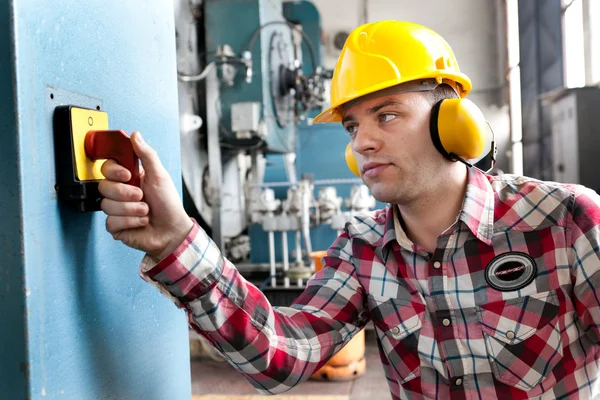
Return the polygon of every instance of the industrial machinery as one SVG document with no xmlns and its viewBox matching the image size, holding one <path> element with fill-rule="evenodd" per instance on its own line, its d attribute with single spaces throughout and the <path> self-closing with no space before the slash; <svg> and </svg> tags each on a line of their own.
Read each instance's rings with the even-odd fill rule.
<svg viewBox="0 0 600 400">
<path fill-rule="evenodd" d="M 600 128 L 600 123 L 596 117 L 597 105 L 600 101 L 600 86 L 587 86 L 576 88 L 561 88 L 548 92 L 542 97 L 544 106 L 548 107 L 551 118 L 552 146 L 553 180 L 560 182 L 582 184 L 600 193 L 600 182 L 595 165 L 600 147 L 600 142 L 597 137 L 597 133 Z"/>
<path fill-rule="evenodd" d="M 344 151 L 349 137 L 341 126 L 312 126 L 311 119 L 329 102 L 328 85 L 332 73 L 321 66 L 322 36 L 319 13 L 313 4 L 307 1 L 282 2 L 278 0 L 179 0 L 176 4 L 178 75 L 184 197 L 186 209 L 199 221 L 226 255 L 246 277 L 254 279 L 276 304 L 284 304 L 294 297 L 315 270 L 310 253 L 328 248 L 352 215 L 376 208 L 376 203 L 368 189 L 345 166 Z"/>
</svg>

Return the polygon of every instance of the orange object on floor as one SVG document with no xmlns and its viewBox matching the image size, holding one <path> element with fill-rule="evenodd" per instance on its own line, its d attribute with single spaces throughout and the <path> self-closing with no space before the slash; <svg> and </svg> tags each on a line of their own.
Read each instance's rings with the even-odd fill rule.
<svg viewBox="0 0 600 400">
<path fill-rule="evenodd" d="M 336 381 L 351 380 L 363 375 L 366 370 L 365 349 L 365 332 L 362 330 L 357 334 L 333 357 L 320 369 L 311 376 L 312 380 L 327 380 Z M 315 265 L 315 272 L 319 271 L 323 266 L 323 257 L 326 255 L 327 251 L 317 251 L 310 253 Z"/>
</svg>

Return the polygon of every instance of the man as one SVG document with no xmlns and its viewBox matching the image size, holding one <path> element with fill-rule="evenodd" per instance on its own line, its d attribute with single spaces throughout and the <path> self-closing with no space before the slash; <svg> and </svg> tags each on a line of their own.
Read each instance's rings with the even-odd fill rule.
<svg viewBox="0 0 600 400">
<path fill-rule="evenodd" d="M 306 290 L 291 307 L 272 308 L 262 293 L 243 278 L 184 211 L 173 184 L 154 151 L 135 133 L 131 138 L 144 167 L 141 189 L 122 184 L 130 178 L 127 170 L 109 161 L 102 168 L 107 179 L 100 184 L 108 231 L 125 244 L 146 252 L 140 275 L 188 312 L 190 325 L 213 344 L 261 393 L 283 392 L 309 377 L 371 320 L 375 325 L 381 357 L 393 399 L 448 399 L 593 398 L 598 392 L 600 322 L 599 197 L 592 191 L 578 185 L 566 185 L 513 176 L 491 177 L 467 163 L 469 151 L 447 151 L 448 145 L 483 150 L 466 125 L 464 132 L 455 132 L 445 126 L 463 123 L 447 116 L 453 106 L 461 116 L 467 114 L 458 106 L 471 88 L 470 80 L 460 72 L 450 46 L 432 30 L 406 22 L 386 21 L 360 26 L 349 36 L 333 76 L 331 107 L 316 118 L 316 122 L 342 121 L 350 136 L 352 151 L 359 173 L 375 198 L 390 205 L 383 210 L 353 219 L 328 251 L 325 268 L 308 281 Z"/>
</svg>

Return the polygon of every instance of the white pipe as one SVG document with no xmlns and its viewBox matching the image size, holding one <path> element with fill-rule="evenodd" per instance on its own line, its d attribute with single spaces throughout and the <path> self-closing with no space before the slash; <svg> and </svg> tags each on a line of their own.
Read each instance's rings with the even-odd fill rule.
<svg viewBox="0 0 600 400">
<path fill-rule="evenodd" d="M 296 243 L 295 247 L 296 251 L 296 261 L 299 262 L 302 260 L 301 238 L 301 233 L 300 231 L 296 231 Z"/>
<path fill-rule="evenodd" d="M 289 268 L 288 244 L 288 238 L 287 231 L 282 231 L 282 241 L 283 263 L 283 267 L 284 275 L 286 274 Z M 284 281 L 284 287 L 289 289 L 290 285 L 289 277 L 285 276 Z"/>
<path fill-rule="evenodd" d="M 594 5 L 592 5 L 592 0 L 582 0 L 581 4 L 582 12 L 583 44 L 585 83 L 586 86 L 594 85 L 596 82 L 594 75 L 595 69 L 594 61 L 595 53 L 594 49 L 599 45 L 593 46 L 596 39 L 594 36 L 594 28 L 595 28 L 593 15 L 594 9 Z M 597 0 L 593 1 L 597 6 Z"/>
<path fill-rule="evenodd" d="M 245 210 L 246 200 L 245 195 L 246 195 L 245 191 L 245 187 L 246 169 L 244 168 L 245 164 L 245 153 L 239 152 L 237 156 L 238 172 L 239 185 L 238 186 L 239 189 L 238 196 L 240 210 Z M 246 217 L 245 212 L 239 212 L 240 220 L 241 224 L 243 225 L 245 221 Z"/>
<path fill-rule="evenodd" d="M 308 181 L 302 181 L 302 212 L 301 217 L 302 221 L 301 225 L 304 238 L 305 242 L 305 246 L 309 255 L 312 251 L 311 241 L 310 234 L 310 196 L 310 185 Z M 314 267 L 312 263 L 310 264 Z"/>
<path fill-rule="evenodd" d="M 270 267 L 271 281 L 271 285 L 274 289 L 276 286 L 276 279 L 275 274 L 276 276 L 275 257 L 274 232 L 273 231 L 269 231 L 268 233 L 269 247 L 269 257 Z"/>
<path fill-rule="evenodd" d="M 519 28 L 518 9 L 518 0 L 506 0 L 507 24 L 507 34 L 509 89 L 509 105 L 510 119 L 511 159 L 510 173 L 518 175 L 523 175 L 523 154 L 522 131 L 522 115 L 521 92 L 521 86 L 520 81 L 521 77 L 519 64 L 520 60 Z"/>
<path fill-rule="evenodd" d="M 297 230 L 299 231 L 296 231 L 296 247 L 295 245 L 296 251 L 296 261 L 299 263 L 297 264 L 301 263 L 302 259 L 301 237 L 301 231 Z M 297 282 L 297 286 L 300 287 L 302 286 L 302 279 L 298 279 Z"/>
</svg>

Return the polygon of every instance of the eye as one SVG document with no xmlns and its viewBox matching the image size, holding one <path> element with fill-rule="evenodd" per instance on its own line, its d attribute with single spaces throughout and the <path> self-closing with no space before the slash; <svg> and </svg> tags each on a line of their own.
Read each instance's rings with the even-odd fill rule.
<svg viewBox="0 0 600 400">
<path fill-rule="evenodd" d="M 381 123 L 385 123 L 390 121 L 396 118 L 396 115 L 387 113 L 383 113 L 379 115 L 379 122 Z"/>
<path fill-rule="evenodd" d="M 350 135 L 352 135 L 356 134 L 358 127 L 358 125 L 354 124 L 350 124 L 346 126 L 345 129 Z"/>
</svg>

